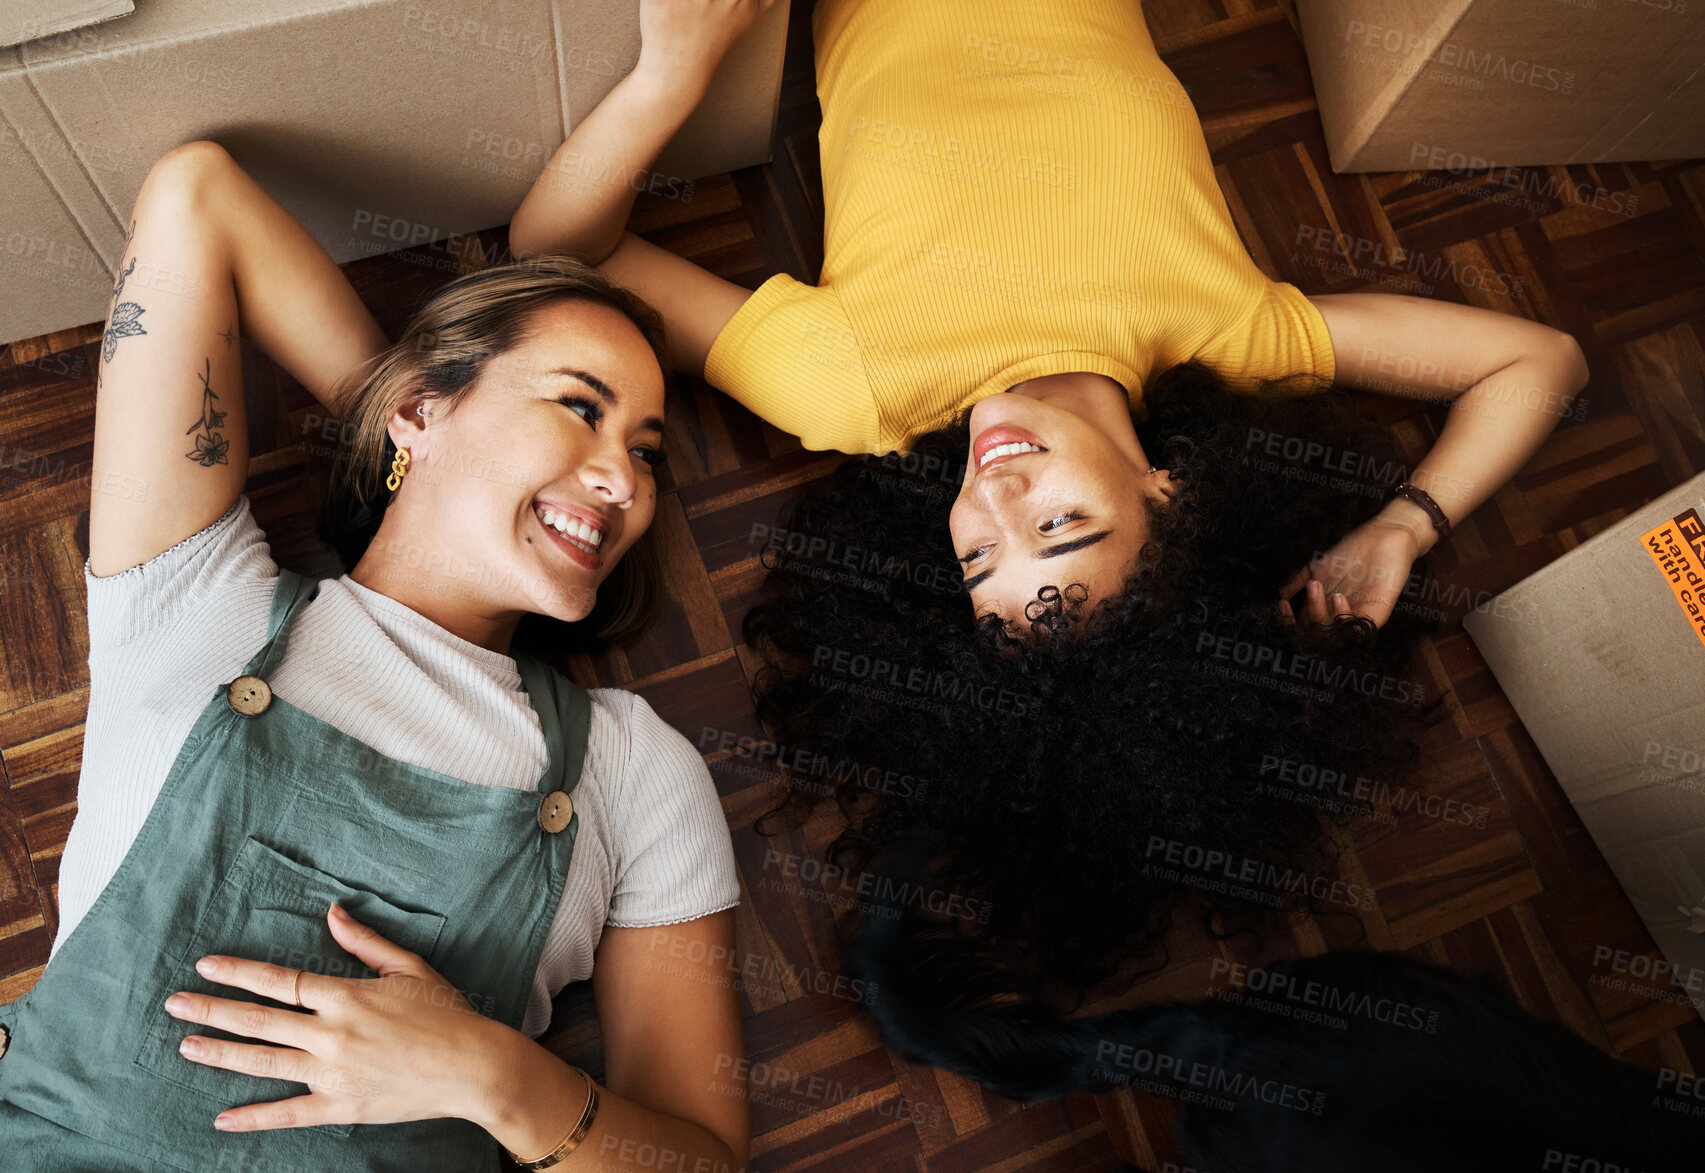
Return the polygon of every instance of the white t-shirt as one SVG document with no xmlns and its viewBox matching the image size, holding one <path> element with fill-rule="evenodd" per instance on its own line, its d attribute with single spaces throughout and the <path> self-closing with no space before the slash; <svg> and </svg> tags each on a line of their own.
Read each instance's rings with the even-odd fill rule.
<svg viewBox="0 0 1705 1173">
<path fill-rule="evenodd" d="M 264 643 L 278 567 L 244 495 L 219 520 L 141 565 L 108 577 L 94 577 L 85 561 L 91 685 L 76 815 L 60 867 L 57 950 L 108 883 L 134 840 L 194 724 L 218 687 L 235 678 Z M 549 763 L 544 734 L 513 658 L 464 640 L 391 598 L 344 577 L 322 580 L 316 597 L 298 609 L 282 662 L 267 681 L 277 695 L 384 755 L 474 783 L 533 790 Z M 710 774 L 692 745 L 631 691 L 592 688 L 589 745 L 580 780 L 571 793 L 581 821 L 565 888 L 532 982 L 522 1030 L 535 1038 L 549 1025 L 550 999 L 566 984 L 589 977 L 602 926 L 652 926 L 694 919 L 738 904 L 739 888 L 727 824 Z"/>
</svg>

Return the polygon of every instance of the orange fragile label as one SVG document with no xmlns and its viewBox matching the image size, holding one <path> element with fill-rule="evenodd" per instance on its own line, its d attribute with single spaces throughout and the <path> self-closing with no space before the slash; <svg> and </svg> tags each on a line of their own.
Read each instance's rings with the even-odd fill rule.
<svg viewBox="0 0 1705 1173">
<path fill-rule="evenodd" d="M 1705 643 L 1705 526 L 1696 510 L 1688 509 L 1645 534 L 1641 540 L 1668 583 L 1673 594 L 1696 634 Z"/>
</svg>

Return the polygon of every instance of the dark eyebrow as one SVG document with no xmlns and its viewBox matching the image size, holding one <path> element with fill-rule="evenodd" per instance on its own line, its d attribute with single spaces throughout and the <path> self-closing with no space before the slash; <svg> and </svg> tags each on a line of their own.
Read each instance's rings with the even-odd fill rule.
<svg viewBox="0 0 1705 1173">
<path fill-rule="evenodd" d="M 1101 531 L 1078 539 L 1040 548 L 1031 555 L 1036 558 L 1051 558 L 1073 553 L 1093 545 L 1111 536 L 1111 531 Z M 995 572 L 996 568 L 992 568 L 964 581 L 963 587 L 968 591 L 988 580 Z"/>
<path fill-rule="evenodd" d="M 1037 549 L 1032 556 L 1036 558 L 1052 558 L 1075 552 L 1093 545 L 1111 536 L 1111 531 L 1101 531 L 1084 537 Z"/>
<path fill-rule="evenodd" d="M 551 370 L 546 374 L 569 376 L 578 379 L 592 388 L 604 402 L 613 405 L 619 402 L 619 398 L 615 391 L 595 375 L 578 369 L 565 367 Z M 662 419 L 656 416 L 649 416 L 640 421 L 640 429 L 664 433 L 664 424 Z"/>
</svg>

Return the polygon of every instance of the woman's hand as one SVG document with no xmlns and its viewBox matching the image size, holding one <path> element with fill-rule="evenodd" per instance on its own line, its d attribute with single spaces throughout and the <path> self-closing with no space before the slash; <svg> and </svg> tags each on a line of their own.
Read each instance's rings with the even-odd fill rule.
<svg viewBox="0 0 1705 1173">
<path fill-rule="evenodd" d="M 1401 595 L 1412 566 L 1422 551 L 1416 529 L 1403 515 L 1384 511 L 1356 528 L 1291 578 L 1281 590 L 1278 611 L 1282 623 L 1296 621 L 1288 600 L 1306 587 L 1303 616 L 1317 625 L 1330 626 L 1336 619 L 1352 615 L 1370 620 L 1376 628 L 1384 625 Z"/>
<path fill-rule="evenodd" d="M 291 1099 L 228 1109 L 215 1118 L 215 1128 L 248 1131 L 342 1123 L 392 1123 L 440 1117 L 477 1118 L 489 1096 L 500 1033 L 510 1029 L 475 1011 L 466 998 L 419 957 L 360 924 L 334 903 L 327 919 L 337 943 L 379 975 L 372 979 L 347 979 L 303 972 L 279 966 L 214 954 L 196 965 L 205 978 L 285 1003 L 281 1007 L 180 992 L 167 999 L 166 1009 L 175 1017 L 277 1045 L 267 1046 L 191 1035 L 184 1041 L 184 1058 L 213 1067 L 307 1084 L 310 1093 Z M 294 1008 L 293 988 L 306 1009 Z"/>
<path fill-rule="evenodd" d="M 642 0 L 640 7 L 642 47 L 634 72 L 668 86 L 685 86 L 702 94 L 729 50 L 776 0 Z"/>
</svg>

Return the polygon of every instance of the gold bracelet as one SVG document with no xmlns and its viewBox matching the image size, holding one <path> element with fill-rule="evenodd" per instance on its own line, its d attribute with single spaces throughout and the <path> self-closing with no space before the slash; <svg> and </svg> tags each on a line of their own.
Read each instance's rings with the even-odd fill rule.
<svg viewBox="0 0 1705 1173">
<path fill-rule="evenodd" d="M 534 1160 L 524 1159 L 509 1151 L 508 1156 L 523 1170 L 540 1170 L 555 1166 L 578 1146 L 584 1139 L 592 1126 L 598 1110 L 598 1092 L 592 1077 L 583 1069 L 577 1069 L 587 1082 L 588 1099 L 578 1122 L 568 1136 L 555 1148 L 543 1156 Z"/>
</svg>

